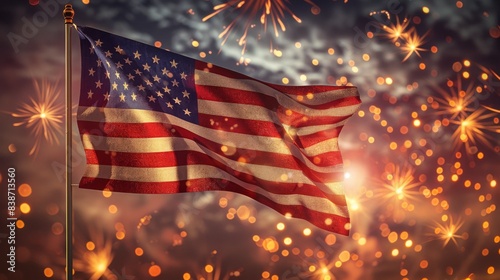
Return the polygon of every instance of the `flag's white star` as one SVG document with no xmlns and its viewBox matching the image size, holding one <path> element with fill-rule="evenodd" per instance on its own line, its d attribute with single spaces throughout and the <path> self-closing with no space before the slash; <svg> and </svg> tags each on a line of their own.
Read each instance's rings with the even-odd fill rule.
<svg viewBox="0 0 500 280">
<path fill-rule="evenodd" d="M 99 79 L 96 83 L 95 81 L 96 87 L 97 88 L 101 88 L 101 87 L 103 84 Z"/>
<path fill-rule="evenodd" d="M 178 83 L 179 84 L 175 78 L 172 82 L 172 84 L 173 86 L 178 87 Z"/>
<path fill-rule="evenodd" d="M 125 97 L 126 97 L 123 92 L 122 92 L 119 97 L 120 97 L 120 102 L 125 102 Z"/>
<path fill-rule="evenodd" d="M 171 60 L 173 61 L 170 61 L 171 65 L 171 67 L 176 68 L 177 68 L 177 64 L 178 64 L 175 60 Z"/>
<path fill-rule="evenodd" d="M 110 79 L 110 73 L 107 69 L 105 75 L 107 79 Z"/>
<path fill-rule="evenodd" d="M 153 85 L 153 84 L 150 80 L 146 79 L 145 81 L 148 86 L 152 87 Z"/>
<path fill-rule="evenodd" d="M 135 76 L 130 73 L 128 75 L 128 79 L 130 80 L 134 80 L 135 78 Z"/>
<path fill-rule="evenodd" d="M 182 79 L 186 80 L 187 76 L 187 73 L 186 75 L 184 72 L 180 73 L 181 77 L 181 79 Z"/>
<path fill-rule="evenodd" d="M 134 59 L 140 59 L 141 55 L 138 51 L 137 49 L 136 52 L 132 53 L 134 54 Z"/>
<path fill-rule="evenodd" d="M 155 55 L 152 59 L 154 61 L 152 62 L 158 64 L 160 59 Z"/>
<path fill-rule="evenodd" d="M 148 95 L 149 101 L 149 102 L 153 102 L 153 104 L 156 100 L 156 98 L 154 96 L 150 95 L 149 97 Z"/>
<path fill-rule="evenodd" d="M 162 74 L 164 75 L 168 75 L 169 72 L 168 71 L 165 66 L 162 70 Z"/>
<path fill-rule="evenodd" d="M 122 53 L 124 52 L 122 48 L 120 48 L 119 44 L 116 48 L 115 46 L 115 51 L 120 54 L 124 54 Z"/>
<path fill-rule="evenodd" d="M 171 90 L 167 87 L 169 86 L 166 86 L 162 89 L 166 92 L 165 93 L 171 94 L 170 93 Z"/>
<path fill-rule="evenodd" d="M 136 101 L 137 100 L 137 96 L 134 91 L 131 96 L 133 101 Z"/>
<path fill-rule="evenodd" d="M 155 82 L 159 82 L 161 80 L 156 74 L 153 78 Z"/>
<path fill-rule="evenodd" d="M 141 84 L 142 85 L 138 85 L 138 90 L 141 91 L 145 91 L 145 87 Z"/>
<path fill-rule="evenodd" d="M 116 70 L 115 75 L 117 79 L 122 79 L 120 77 L 120 73 L 117 71 Z"/>
<path fill-rule="evenodd" d="M 96 42 L 95 40 L 95 45 L 101 47 L 103 43 L 99 38 Z"/>
<path fill-rule="evenodd" d="M 107 91 L 104 95 L 103 93 L 104 97 L 104 100 L 108 100 L 109 102 L 110 96 L 110 95 Z"/>
<path fill-rule="evenodd" d="M 122 64 L 119 62 L 118 62 L 115 64 L 117 68 L 122 69 L 123 69 L 123 64 Z"/>
<path fill-rule="evenodd" d="M 135 72 L 135 74 L 140 76 L 142 73 L 139 69 L 136 69 Z"/>
<path fill-rule="evenodd" d="M 183 110 L 185 115 L 186 115 L 190 116 L 191 112 L 186 108 L 187 109 Z"/>
<path fill-rule="evenodd" d="M 94 93 L 90 90 L 89 91 L 87 94 L 88 94 L 88 99 L 91 99 Z"/>
<path fill-rule="evenodd" d="M 189 99 L 190 94 L 191 93 L 187 92 L 187 90 L 185 90 L 182 92 L 183 96 L 184 97 Z"/>
<path fill-rule="evenodd" d="M 174 107 L 173 103 L 172 105 L 171 102 L 166 102 L 167 107 L 173 109 Z"/>
<path fill-rule="evenodd" d="M 112 57 L 112 53 L 108 50 L 105 52 L 105 56 L 111 58 Z"/>
<path fill-rule="evenodd" d="M 156 93 L 158 97 L 163 98 L 164 95 L 162 95 L 164 94 L 160 92 L 162 91 L 157 91 Z"/>
<path fill-rule="evenodd" d="M 118 84 L 115 82 L 113 82 L 112 87 L 113 90 L 117 90 L 118 88 Z"/>
<path fill-rule="evenodd" d="M 125 81 L 123 84 L 123 86 L 124 90 L 128 90 L 128 85 Z"/>
<path fill-rule="evenodd" d="M 150 71 L 150 67 L 151 68 L 148 64 L 148 63 L 144 64 L 143 63 L 143 67 L 145 71 Z"/>
<path fill-rule="evenodd" d="M 96 62 L 98 67 L 102 67 L 102 61 L 99 59 L 98 58 Z"/>
<path fill-rule="evenodd" d="M 132 63 L 132 62 L 128 57 L 126 58 L 125 58 L 124 62 L 129 65 L 133 64 Z"/>
<path fill-rule="evenodd" d="M 89 76 L 94 76 L 95 70 L 92 68 L 91 68 L 87 71 L 89 71 Z"/>
<path fill-rule="evenodd" d="M 176 97 L 175 99 L 174 97 L 174 102 L 179 105 L 181 104 L 181 100 Z"/>
<path fill-rule="evenodd" d="M 88 49 L 90 50 L 90 54 L 93 54 L 94 52 L 94 47 L 92 46 Z"/>
</svg>

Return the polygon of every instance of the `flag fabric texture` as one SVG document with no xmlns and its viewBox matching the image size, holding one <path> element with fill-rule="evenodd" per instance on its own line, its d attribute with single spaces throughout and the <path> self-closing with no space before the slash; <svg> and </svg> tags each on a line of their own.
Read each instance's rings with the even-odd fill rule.
<svg viewBox="0 0 500 280">
<path fill-rule="evenodd" d="M 288 86 L 266 83 L 220 67 L 89 27 L 77 27 L 81 44 L 81 90 L 77 118 L 78 125 L 87 160 L 86 170 L 80 182 L 81 188 L 137 193 L 160 194 L 219 190 L 243 194 L 287 216 L 304 219 L 320 228 L 342 234 L 349 234 L 349 216 L 342 184 L 344 176 L 341 156 L 338 145 L 338 136 L 347 119 L 359 108 L 360 101 L 357 89 L 351 86 Z"/>
</svg>

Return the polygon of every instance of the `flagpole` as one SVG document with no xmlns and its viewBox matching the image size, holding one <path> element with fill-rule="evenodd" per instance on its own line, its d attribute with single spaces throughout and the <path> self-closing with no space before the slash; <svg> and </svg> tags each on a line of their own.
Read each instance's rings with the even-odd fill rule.
<svg viewBox="0 0 500 280">
<path fill-rule="evenodd" d="M 73 23 L 74 11 L 71 4 L 66 4 L 63 11 L 63 15 L 65 20 L 65 77 L 66 121 L 66 131 L 65 135 L 66 145 L 66 192 L 66 234 L 65 238 L 66 240 L 65 244 L 66 252 L 66 280 L 72 279 L 73 270 L 72 229 L 73 224 L 72 217 L 73 212 L 72 209 L 72 188 L 71 184 L 72 178 L 72 94 L 71 87 L 72 89 L 71 62 L 71 30 Z"/>
</svg>

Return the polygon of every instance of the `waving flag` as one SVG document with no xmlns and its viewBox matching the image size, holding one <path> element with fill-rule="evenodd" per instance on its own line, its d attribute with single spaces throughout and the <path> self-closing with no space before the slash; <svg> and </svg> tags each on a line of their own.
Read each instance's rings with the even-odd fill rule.
<svg viewBox="0 0 500 280">
<path fill-rule="evenodd" d="M 77 120 L 87 159 L 86 170 L 79 187 L 94 189 L 109 189 L 113 191 L 139 193 L 174 193 L 216 190 L 236 192 L 255 199 L 284 215 L 304 219 L 321 228 L 343 234 L 349 234 L 346 225 L 349 221 L 348 211 L 342 185 L 343 177 L 342 160 L 338 146 L 338 136 L 347 119 L 358 109 L 360 101 L 356 88 L 348 86 L 285 86 L 266 83 L 223 68 L 92 28 L 78 27 L 81 43 L 82 67 L 81 91 Z"/>
</svg>

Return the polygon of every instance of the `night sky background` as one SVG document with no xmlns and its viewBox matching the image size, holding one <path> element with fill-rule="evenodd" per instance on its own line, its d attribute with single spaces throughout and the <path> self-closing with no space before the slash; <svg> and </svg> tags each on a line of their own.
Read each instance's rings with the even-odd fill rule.
<svg viewBox="0 0 500 280">
<path fill-rule="evenodd" d="M 293 85 L 326 84 L 357 86 L 363 103 L 359 111 L 346 123 L 339 140 L 346 172 L 344 185 L 351 215 L 351 235 L 345 236 L 329 233 L 299 219 L 289 219 L 246 197 L 226 192 L 215 192 L 169 195 L 143 195 L 73 189 L 75 279 L 105 279 L 128 280 L 151 279 L 449 279 L 500 279 L 500 192 L 500 2 L 483 0 L 445 1 L 300 0 L 272 1 L 265 27 L 260 20 L 267 0 L 217 1 L 195 0 L 173 1 L 146 0 L 112 1 L 72 1 L 76 24 L 90 26 L 228 68 L 268 82 Z M 16 169 L 16 273 L 7 271 L 7 226 L 0 226 L 0 279 L 64 279 L 64 230 L 65 214 L 64 155 L 64 27 L 62 13 L 64 3 L 56 0 L 2 2 L 0 8 L 0 125 L 0 191 L 1 221 L 7 223 L 7 175 L 9 167 Z M 73 183 L 78 183 L 85 164 L 75 122 L 73 134 Z M 80 76 L 78 35 L 73 31 L 73 101 L 78 100 Z M 277 22 L 277 37 L 271 17 L 280 18 L 285 32 Z M 221 12 L 207 18 L 218 4 Z M 230 25 L 228 37 L 218 37 Z M 244 12 L 246 7 L 255 7 L 255 12 Z M 243 44 L 237 42 L 248 31 Z"/>
</svg>

